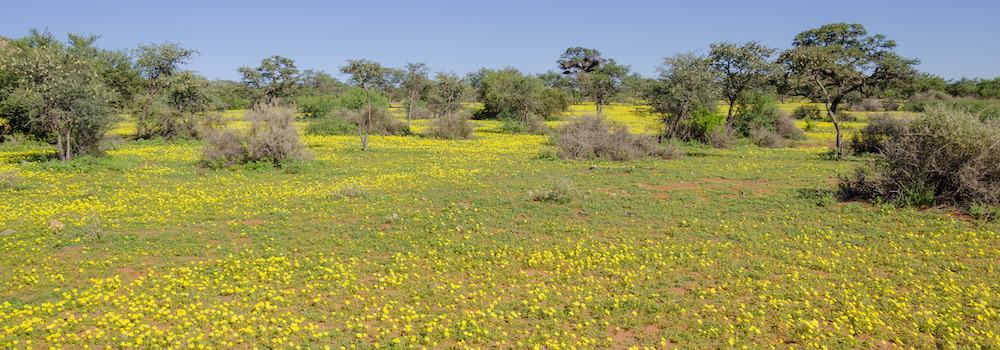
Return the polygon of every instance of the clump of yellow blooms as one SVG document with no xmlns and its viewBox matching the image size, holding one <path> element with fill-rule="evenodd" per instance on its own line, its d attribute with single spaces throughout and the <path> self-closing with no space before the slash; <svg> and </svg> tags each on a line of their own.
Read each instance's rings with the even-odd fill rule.
<svg viewBox="0 0 1000 350">
<path fill-rule="evenodd" d="M 0 171 L 17 171 L 28 187 L 0 191 L 0 349 L 151 348 L 471 348 L 559 349 L 764 348 L 1000 348 L 1000 235 L 997 224 L 964 222 L 938 212 L 922 212 L 853 203 L 824 208 L 798 195 L 800 189 L 829 186 L 829 176 L 850 166 L 821 160 L 813 148 L 765 150 L 746 145 L 727 150 L 696 149 L 707 156 L 666 161 L 644 160 L 626 163 L 538 160 L 547 136 L 496 134 L 491 123 L 481 123 L 474 140 L 446 141 L 414 137 L 372 137 L 372 151 L 361 152 L 353 136 L 305 136 L 304 140 L 316 157 L 302 170 L 262 169 L 198 170 L 199 142 L 137 142 L 121 146 L 91 169 L 18 161 L 44 151 L 30 148 L 0 149 Z M 558 177 L 570 177 L 579 189 L 574 200 L 564 205 L 532 202 L 525 193 Z M 642 131 L 656 130 L 630 105 L 609 106 L 609 116 Z M 365 189 L 357 198 L 334 195 L 347 187 Z M 577 116 L 593 106 L 575 106 L 569 113 Z M 49 229 L 53 220 L 66 225 L 64 230 Z"/>
</svg>

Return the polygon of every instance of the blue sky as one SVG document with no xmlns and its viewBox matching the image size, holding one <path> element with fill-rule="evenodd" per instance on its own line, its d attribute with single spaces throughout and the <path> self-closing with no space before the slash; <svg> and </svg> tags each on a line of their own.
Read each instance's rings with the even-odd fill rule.
<svg viewBox="0 0 1000 350">
<path fill-rule="evenodd" d="M 514 67 L 531 73 L 553 69 L 558 55 L 569 46 L 590 46 L 648 76 L 665 56 L 684 51 L 705 51 L 709 43 L 725 40 L 734 41 L 757 40 L 777 48 L 786 48 L 794 35 L 803 30 L 836 21 L 863 23 L 871 32 L 883 33 L 898 41 L 900 54 L 921 59 L 920 69 L 949 78 L 1000 76 L 1000 6 L 998 1 L 736 1 L 498 1 L 277 1 L 88 1 L 0 0 L 0 36 L 21 37 L 31 28 L 47 29 L 60 37 L 69 32 L 102 35 L 98 45 L 108 48 L 131 48 L 138 44 L 171 41 L 200 51 L 188 68 L 212 78 L 236 79 L 238 66 L 257 64 L 263 57 L 278 54 L 293 58 L 300 67 L 334 72 L 349 58 L 371 58 L 389 66 L 400 66 L 407 62 L 427 62 L 433 69 L 463 73 L 483 67 Z"/>
</svg>

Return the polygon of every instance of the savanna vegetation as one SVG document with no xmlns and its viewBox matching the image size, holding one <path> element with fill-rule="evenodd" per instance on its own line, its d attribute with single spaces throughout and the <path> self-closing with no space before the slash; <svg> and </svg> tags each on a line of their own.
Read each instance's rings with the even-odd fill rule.
<svg viewBox="0 0 1000 350">
<path fill-rule="evenodd" d="M 948 80 L 915 70 L 918 60 L 897 54 L 895 41 L 856 24 L 836 23 L 802 31 L 782 49 L 755 42 L 709 44 L 704 52 L 668 54 L 654 76 L 645 77 L 593 48 L 573 47 L 553 54 L 552 71 L 534 75 L 511 67 L 486 68 L 463 75 L 414 62 L 396 69 L 368 59 L 349 60 L 332 73 L 300 69 L 292 58 L 275 55 L 238 70 L 240 81 L 210 80 L 186 69 L 198 52 L 177 43 L 156 43 L 120 51 L 101 49 L 96 36 L 71 35 L 65 41 L 41 30 L 0 42 L 0 348 L 844 348 L 1000 348 L 1000 115 L 1000 78 Z"/>
</svg>

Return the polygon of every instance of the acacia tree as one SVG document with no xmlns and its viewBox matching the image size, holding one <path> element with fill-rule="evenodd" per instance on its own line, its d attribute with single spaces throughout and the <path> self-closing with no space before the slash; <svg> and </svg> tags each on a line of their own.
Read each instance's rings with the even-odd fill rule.
<svg viewBox="0 0 1000 350">
<path fill-rule="evenodd" d="M 809 97 L 823 102 L 836 130 L 835 152 L 840 159 L 843 153 L 843 136 L 837 113 L 839 105 L 851 96 L 868 96 L 878 89 L 891 87 L 896 84 L 905 81 L 915 73 L 913 66 L 919 61 L 902 57 L 894 52 L 897 43 L 880 34 L 869 34 L 861 24 L 834 23 L 805 31 L 797 35 L 793 41 L 792 48 L 783 53 L 780 60 L 791 73 L 791 79 Z"/>
<path fill-rule="evenodd" d="M 573 76 L 576 81 L 576 90 L 582 96 L 590 98 L 595 104 L 596 111 L 599 116 L 602 112 L 605 104 L 622 89 L 623 83 L 628 74 L 628 67 L 618 64 L 613 60 L 603 58 L 598 50 L 589 48 L 577 47 L 571 47 L 566 50 L 556 62 L 564 75 Z"/>
<path fill-rule="evenodd" d="M 460 77 L 452 73 L 442 72 L 438 72 L 435 77 L 433 93 L 431 103 L 434 111 L 438 116 L 445 115 L 450 115 L 457 111 L 460 106 L 461 99 L 466 94 L 467 86 Z"/>
<path fill-rule="evenodd" d="M 431 83 L 428 77 L 428 69 L 425 63 L 408 63 L 405 67 L 405 72 L 402 78 L 401 86 L 406 96 L 407 101 L 406 114 L 406 125 L 409 129 L 413 106 L 415 101 L 419 100 L 431 88 Z"/>
<path fill-rule="evenodd" d="M 170 87 L 174 76 L 180 70 L 180 66 L 189 62 L 196 51 L 184 48 L 174 43 L 164 43 L 139 46 L 136 51 L 136 66 L 144 82 L 145 96 L 137 125 L 137 132 L 140 137 L 148 136 L 149 127 L 148 122 L 154 103 L 161 93 Z"/>
<path fill-rule="evenodd" d="M 298 86 L 300 82 L 299 76 L 299 72 L 293 60 L 286 57 L 276 55 L 262 60 L 260 65 L 256 68 L 242 67 L 238 69 L 242 76 L 242 81 L 245 86 L 255 94 L 255 102 L 269 104 L 273 103 L 276 99 L 290 96 Z"/>
<path fill-rule="evenodd" d="M 618 64 L 613 60 L 608 60 L 594 71 L 583 73 L 578 75 L 581 93 L 589 98 L 595 103 L 596 113 L 601 116 L 604 107 L 610 100 L 620 93 L 624 86 L 624 82 L 628 75 L 629 67 Z"/>
<path fill-rule="evenodd" d="M 0 77 L 4 77 L 2 95 L 0 99 L 0 115 L 5 119 L 10 119 L 24 127 L 26 131 L 39 137 L 54 140 L 57 148 L 57 157 L 64 161 L 83 154 L 94 153 L 101 138 L 114 121 L 112 103 L 116 94 L 104 84 L 101 74 L 100 63 L 84 53 L 79 46 L 81 42 L 71 41 L 71 46 L 67 47 L 53 38 L 51 34 L 32 31 L 31 35 L 11 44 L 0 57 Z"/>
<path fill-rule="evenodd" d="M 741 45 L 727 42 L 711 44 L 708 58 L 712 69 L 716 71 L 719 77 L 719 85 L 722 97 L 726 100 L 728 107 L 727 117 L 725 123 L 726 129 L 731 129 L 734 122 L 734 111 L 736 103 L 748 92 L 765 86 L 774 71 L 774 64 L 772 60 L 775 50 L 756 42 L 748 42 Z"/>
<path fill-rule="evenodd" d="M 341 72 L 350 76 L 350 82 L 364 91 L 366 102 L 366 109 L 363 117 L 358 126 L 358 130 L 362 145 L 362 150 L 368 150 L 368 139 L 373 123 L 373 115 L 371 95 L 372 90 L 378 90 L 382 88 L 386 81 L 386 69 L 378 63 L 370 60 L 360 59 L 358 60 L 349 60 L 347 65 L 340 68 Z"/>
<path fill-rule="evenodd" d="M 661 136 L 672 138 L 677 136 L 677 128 L 680 123 L 693 117 L 698 110 L 709 109 L 713 108 L 718 97 L 717 76 L 714 70 L 710 69 L 710 61 L 704 57 L 691 53 L 684 53 L 675 55 L 666 59 L 663 65 L 658 68 L 659 77 L 656 81 L 651 83 L 646 98 L 653 111 L 661 115 L 665 127 Z"/>
</svg>

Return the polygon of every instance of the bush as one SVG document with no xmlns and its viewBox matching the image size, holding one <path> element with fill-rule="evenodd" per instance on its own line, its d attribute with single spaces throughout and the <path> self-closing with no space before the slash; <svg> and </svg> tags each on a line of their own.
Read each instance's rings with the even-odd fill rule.
<svg viewBox="0 0 1000 350">
<path fill-rule="evenodd" d="M 792 113 L 792 117 L 796 119 L 811 120 L 824 120 L 824 115 L 818 107 L 812 104 L 807 104 L 797 107 Z"/>
<path fill-rule="evenodd" d="M 735 143 L 736 139 L 734 132 L 724 127 L 716 127 L 709 132 L 706 136 L 706 143 L 715 148 L 729 148 Z"/>
<path fill-rule="evenodd" d="M 290 159 L 302 158 L 305 152 L 304 147 L 299 138 L 298 133 L 293 123 L 295 119 L 295 108 L 272 105 L 254 107 L 246 114 L 250 124 L 247 145 L 249 158 L 253 161 L 271 161 L 277 168 L 283 162 Z"/>
<path fill-rule="evenodd" d="M 384 135 L 390 135 L 403 136 L 413 134 L 405 123 L 391 116 L 386 108 L 377 108 L 373 110 L 372 115 L 371 134 Z M 359 125 L 367 115 L 361 110 L 350 110 L 343 113 L 345 120 L 352 121 L 355 125 Z"/>
<path fill-rule="evenodd" d="M 233 130 L 221 130 L 208 134 L 205 138 L 206 143 L 203 149 L 200 165 L 210 168 L 224 168 L 229 167 L 246 162 L 247 156 L 247 150 L 242 135 Z"/>
<path fill-rule="evenodd" d="M 468 139 L 472 137 L 473 131 L 473 126 L 468 120 L 468 118 L 465 114 L 456 112 L 451 114 L 441 116 L 433 120 L 430 125 L 428 136 L 444 139 Z"/>
<path fill-rule="evenodd" d="M 295 99 L 299 111 L 305 118 L 317 118 L 325 116 L 338 107 L 339 100 L 336 96 L 328 95 L 317 95 L 315 96 L 300 96 Z"/>
<path fill-rule="evenodd" d="M 212 132 L 224 126 L 224 120 L 221 114 L 209 112 L 201 113 L 186 113 L 168 110 L 157 116 L 144 137 L 162 137 L 168 139 L 202 139 Z"/>
<path fill-rule="evenodd" d="M 773 127 L 775 132 L 782 137 L 786 139 L 799 139 L 803 137 L 803 131 L 796 127 L 794 122 L 791 118 L 784 114 L 780 114 L 775 121 Z"/>
<path fill-rule="evenodd" d="M 850 147 L 855 154 L 870 153 L 879 153 L 885 146 L 888 141 L 899 136 L 905 132 L 907 125 L 907 120 L 894 118 L 887 115 L 873 115 L 865 127 L 853 135 L 850 143 Z"/>
<path fill-rule="evenodd" d="M 529 191 L 529 196 L 532 200 L 537 202 L 561 204 L 567 203 L 572 200 L 573 187 L 569 180 L 565 179 L 561 179 L 551 184 L 549 187 L 533 191 Z"/>
<path fill-rule="evenodd" d="M 554 138 L 554 142 L 558 149 L 559 157 L 565 159 L 606 159 L 619 161 L 647 157 L 656 157 L 667 159 L 678 157 L 678 152 L 671 146 L 662 147 L 650 136 L 632 135 L 625 126 L 609 125 L 603 118 L 594 116 L 584 116 L 570 122 L 558 129 Z"/>
<path fill-rule="evenodd" d="M 884 111 L 884 106 L 882 102 L 876 99 L 867 98 L 852 103 L 847 106 L 847 110 L 854 111 L 871 112 Z"/>
<path fill-rule="evenodd" d="M 912 96 L 904 102 L 903 107 L 904 110 L 916 112 L 923 112 L 933 106 L 939 105 L 945 102 L 952 100 L 951 96 L 944 92 L 935 90 L 930 90 L 930 91 L 918 93 Z"/>
<path fill-rule="evenodd" d="M 1000 204 L 1000 151 L 1000 123 L 993 121 L 984 121 L 967 111 L 943 108 L 931 108 L 928 112 L 909 123 L 901 134 L 886 141 L 880 153 L 868 164 L 858 169 L 852 176 L 842 177 L 840 187 L 842 196 L 846 199 L 867 199 L 884 201 L 904 206 L 912 205 L 923 206 L 938 204 L 949 204 L 969 208 L 974 204 L 980 206 L 995 206 Z"/>
<path fill-rule="evenodd" d="M 272 105 L 261 105 L 253 108 L 246 114 L 251 126 L 246 134 L 240 134 L 231 130 L 224 130 L 212 133 L 207 139 L 203 150 L 202 165 L 212 168 L 219 168 L 248 163 L 266 162 L 276 167 L 289 160 L 306 158 L 308 154 L 300 141 L 293 123 L 295 116 L 295 108 Z"/>
<path fill-rule="evenodd" d="M 538 118 L 531 116 L 530 115 L 527 122 L 513 116 L 504 114 L 504 117 L 501 117 L 500 121 L 501 121 L 500 131 L 504 133 L 515 134 L 545 134 L 549 129 L 544 123 L 543 121 Z"/>
<path fill-rule="evenodd" d="M 329 113 L 324 117 L 310 124 L 306 129 L 306 134 L 323 135 L 346 135 L 358 132 L 358 125 L 363 122 L 367 116 L 362 110 L 338 109 Z M 411 131 L 403 122 L 393 117 L 383 108 L 375 108 L 372 115 L 372 123 L 370 133 L 378 135 L 396 135 L 401 136 L 410 135 Z"/>
<path fill-rule="evenodd" d="M 675 132 L 675 137 L 681 140 L 688 141 L 695 141 L 705 143 L 710 143 L 709 134 L 719 128 L 725 128 L 725 117 L 727 116 L 704 109 L 700 109 L 695 112 L 694 116 L 689 119 L 678 123 Z"/>
<path fill-rule="evenodd" d="M 745 137 L 750 135 L 751 130 L 755 128 L 766 128 L 770 129 L 774 127 L 776 121 L 780 116 L 780 111 L 774 97 L 764 93 L 755 92 L 746 94 L 739 99 L 738 104 L 734 113 L 733 128 L 737 135 Z"/>
<path fill-rule="evenodd" d="M 433 112 L 429 109 L 425 103 L 415 103 L 411 111 L 410 118 L 414 120 L 419 119 L 429 119 L 434 117 Z"/>
<path fill-rule="evenodd" d="M 569 98 L 566 93 L 561 90 L 553 88 L 546 88 L 541 91 L 540 98 L 540 105 L 537 113 L 542 116 L 544 120 L 553 120 L 558 119 L 559 114 L 567 109 L 570 104 Z"/>
<path fill-rule="evenodd" d="M 357 131 L 357 127 L 353 124 L 343 118 L 342 113 L 335 113 L 331 112 L 324 116 L 309 123 L 305 129 L 305 133 L 311 135 L 346 135 L 355 134 Z"/>
<path fill-rule="evenodd" d="M 752 143 L 760 147 L 771 148 L 780 148 L 788 146 L 788 141 L 780 135 L 770 129 L 762 128 L 756 128 L 750 131 L 750 136 Z"/>
</svg>

